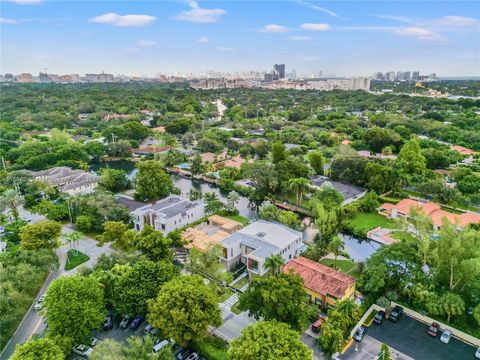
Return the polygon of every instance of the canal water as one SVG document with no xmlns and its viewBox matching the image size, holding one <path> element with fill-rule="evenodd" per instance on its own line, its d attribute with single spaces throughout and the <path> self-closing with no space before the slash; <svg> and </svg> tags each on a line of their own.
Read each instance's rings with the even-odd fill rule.
<svg viewBox="0 0 480 360">
<path fill-rule="evenodd" d="M 372 242 L 346 235 L 341 235 L 345 244 L 345 250 L 350 256 L 353 261 L 364 261 L 378 249 L 381 245 L 375 242 Z M 221 200 L 226 202 L 226 197 L 228 193 L 222 191 L 216 186 L 199 181 L 186 178 L 176 175 L 170 175 L 175 187 L 180 189 L 182 196 L 187 197 L 191 189 L 197 190 L 203 193 L 210 192 L 216 193 Z M 92 172 L 96 173 L 102 168 L 107 167 L 126 171 L 129 179 L 133 178 L 137 171 L 134 162 L 126 160 L 121 160 L 117 161 L 112 161 L 93 164 L 91 167 Z M 249 199 L 241 195 L 237 206 L 239 214 L 249 219 L 258 219 L 258 215 L 256 211 L 251 205 Z M 305 229 L 303 238 L 307 241 L 311 241 L 315 235 L 315 229 L 310 226 Z"/>
</svg>

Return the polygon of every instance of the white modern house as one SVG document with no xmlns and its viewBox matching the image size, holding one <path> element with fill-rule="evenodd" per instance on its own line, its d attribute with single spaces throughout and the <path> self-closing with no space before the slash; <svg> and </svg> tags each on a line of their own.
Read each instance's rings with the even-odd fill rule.
<svg viewBox="0 0 480 360">
<path fill-rule="evenodd" d="M 170 232 L 196 221 L 205 216 L 204 204 L 199 202 L 193 202 L 175 195 L 173 195 L 153 203 L 138 208 L 132 211 L 132 215 L 135 229 L 140 231 L 147 224 L 166 235 Z"/>
<path fill-rule="evenodd" d="M 227 269 L 231 269 L 240 262 L 246 265 L 250 275 L 254 274 L 263 275 L 266 271 L 264 263 L 267 258 L 273 255 L 280 255 L 286 262 L 300 255 L 299 249 L 302 244 L 303 236 L 301 232 L 297 231 L 278 223 L 259 220 L 250 224 L 222 240 L 220 243 L 223 247 L 224 253 L 221 259 Z"/>
</svg>

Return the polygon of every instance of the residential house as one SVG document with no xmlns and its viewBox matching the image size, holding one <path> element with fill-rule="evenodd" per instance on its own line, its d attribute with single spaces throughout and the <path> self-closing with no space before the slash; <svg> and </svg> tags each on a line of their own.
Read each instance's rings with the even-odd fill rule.
<svg viewBox="0 0 480 360">
<path fill-rule="evenodd" d="M 172 195 L 153 204 L 148 204 L 138 208 L 132 212 L 132 215 L 135 229 L 141 231 L 146 224 L 160 231 L 166 235 L 170 232 L 203 218 L 205 215 L 204 204 L 199 202 L 193 202 L 176 195 Z"/>
<path fill-rule="evenodd" d="M 378 208 L 378 213 L 392 219 L 408 219 L 413 209 L 417 209 L 419 211 L 425 216 L 429 217 L 433 223 L 434 229 L 438 229 L 442 226 L 444 219 L 455 225 L 460 229 L 470 224 L 480 223 L 480 215 L 473 212 L 465 212 L 460 214 L 456 214 L 443 210 L 440 204 L 432 202 L 422 202 L 411 199 L 404 199 L 397 203 L 398 204 L 385 203 Z"/>
<path fill-rule="evenodd" d="M 55 167 L 41 171 L 35 171 L 23 170 L 22 172 L 30 176 L 35 180 L 44 182 L 54 187 L 58 188 L 58 190 L 70 195 L 79 194 L 86 194 L 94 191 L 100 181 L 100 177 L 93 174 L 92 173 L 77 169 L 72 169 L 69 167 Z"/>
<path fill-rule="evenodd" d="M 250 277 L 254 274 L 259 275 L 263 275 L 267 270 L 264 266 L 265 259 L 273 255 L 280 255 L 286 262 L 301 254 L 299 248 L 302 244 L 303 236 L 301 232 L 297 231 L 278 223 L 259 220 L 250 224 L 222 240 L 221 243 L 224 248 L 224 254 L 221 259 L 228 270 L 241 263 L 246 264 Z"/>
<path fill-rule="evenodd" d="M 351 185 L 336 181 L 334 181 L 325 176 L 318 175 L 310 177 L 312 187 L 320 189 L 326 186 L 331 186 L 336 190 L 343 195 L 344 199 L 342 203 L 342 207 L 352 202 L 357 200 L 366 195 L 367 191 L 365 189 Z"/>
<path fill-rule="evenodd" d="M 164 153 L 170 150 L 172 148 L 169 146 L 147 146 L 136 149 L 132 149 L 132 152 L 137 155 L 144 155 L 159 154 Z"/>
<path fill-rule="evenodd" d="M 356 279 L 351 276 L 319 263 L 303 257 L 299 257 L 291 260 L 281 268 L 284 273 L 293 273 L 298 275 L 303 279 L 305 291 L 309 300 L 322 307 L 333 307 L 337 301 L 354 298 L 355 294 Z"/>
</svg>

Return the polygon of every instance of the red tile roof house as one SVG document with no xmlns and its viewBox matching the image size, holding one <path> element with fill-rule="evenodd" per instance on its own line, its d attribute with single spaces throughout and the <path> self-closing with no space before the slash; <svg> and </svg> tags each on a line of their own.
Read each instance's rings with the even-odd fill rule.
<svg viewBox="0 0 480 360">
<path fill-rule="evenodd" d="M 355 297 L 355 288 L 356 280 L 351 276 L 319 263 L 303 257 L 298 257 L 291 260 L 283 266 L 282 270 L 285 274 L 291 272 L 300 276 L 304 282 L 304 289 L 307 293 L 307 297 L 313 302 L 322 307 L 334 306 L 337 301 Z"/>
<path fill-rule="evenodd" d="M 440 229 L 445 218 L 447 220 L 451 223 L 456 225 L 458 229 L 460 229 L 471 224 L 480 223 L 480 215 L 472 212 L 466 212 L 458 215 L 442 210 L 440 204 L 432 202 L 423 203 L 412 199 L 402 199 L 398 204 L 385 203 L 378 208 L 379 213 L 392 219 L 407 218 L 412 210 L 416 208 L 421 211 L 424 215 L 429 217 L 432 221 L 434 229 Z"/>
</svg>

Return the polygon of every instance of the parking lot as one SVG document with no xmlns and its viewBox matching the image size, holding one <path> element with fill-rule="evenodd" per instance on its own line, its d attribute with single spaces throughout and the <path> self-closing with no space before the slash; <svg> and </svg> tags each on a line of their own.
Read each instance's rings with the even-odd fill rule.
<svg viewBox="0 0 480 360">
<path fill-rule="evenodd" d="M 431 337 L 427 335 L 427 325 L 415 320 L 407 315 L 403 315 L 397 323 L 393 323 L 387 320 L 380 325 L 372 324 L 368 329 L 367 335 L 355 352 L 355 342 L 341 359 L 362 359 L 371 358 L 378 354 L 381 343 L 385 343 L 394 349 L 392 353 L 394 359 L 405 359 L 412 358 L 416 360 L 429 360 L 433 359 L 438 360 L 457 360 L 474 359 L 476 348 L 465 343 L 453 337 L 448 344 L 442 343 L 439 339 L 441 333 L 435 338 Z M 367 357 L 366 352 L 371 357 Z"/>
</svg>

